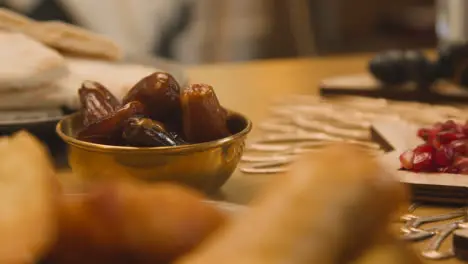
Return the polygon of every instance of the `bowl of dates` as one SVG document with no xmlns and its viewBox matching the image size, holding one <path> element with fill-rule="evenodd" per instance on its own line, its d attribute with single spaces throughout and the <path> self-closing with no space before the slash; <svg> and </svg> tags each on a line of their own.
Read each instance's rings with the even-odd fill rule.
<svg viewBox="0 0 468 264">
<path fill-rule="evenodd" d="M 191 84 L 182 89 L 172 76 L 163 72 L 156 72 L 137 82 L 122 100 L 117 99 L 106 87 L 99 83 L 91 81 L 84 81 L 79 91 L 81 106 L 80 111 L 61 120 L 57 125 L 56 132 L 69 146 L 69 164 L 76 175 L 86 184 L 98 180 L 119 177 L 137 178 L 149 181 L 170 181 L 182 183 L 207 192 L 213 192 L 219 189 L 227 180 L 235 169 L 242 155 L 245 140 L 252 127 L 251 122 L 243 115 L 226 109 L 221 106 L 212 86 L 205 84 Z"/>
</svg>

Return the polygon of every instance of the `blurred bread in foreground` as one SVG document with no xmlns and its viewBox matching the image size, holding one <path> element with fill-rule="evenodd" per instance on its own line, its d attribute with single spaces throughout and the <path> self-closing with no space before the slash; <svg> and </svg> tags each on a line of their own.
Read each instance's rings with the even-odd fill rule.
<svg viewBox="0 0 468 264">
<path fill-rule="evenodd" d="M 307 155 L 297 162 L 287 175 L 282 175 L 272 182 L 258 198 L 252 203 L 252 207 L 242 216 L 212 237 L 195 252 L 181 260 L 178 264 L 251 263 L 292 263 L 299 264 L 319 263 L 323 264 L 344 263 L 355 260 L 376 241 L 375 235 L 386 228 L 391 215 L 405 198 L 405 192 L 400 184 L 394 180 L 394 176 L 386 172 L 367 154 L 352 146 L 346 145 L 336 145 L 324 149 L 323 151 Z"/>
<path fill-rule="evenodd" d="M 181 255 L 189 252 L 226 222 L 226 216 L 210 204 L 203 202 L 205 197 L 190 189 L 178 185 L 161 183 L 155 184 L 145 184 L 137 182 L 114 181 L 100 184 L 92 189 L 88 194 L 80 196 L 66 196 L 60 205 L 60 227 L 59 238 L 48 260 L 55 264 L 102 263 L 168 263 Z"/>
<path fill-rule="evenodd" d="M 97 58 L 108 60 L 120 60 L 123 55 L 121 48 L 113 41 L 101 35 L 76 26 L 58 21 L 37 22 L 21 15 L 8 10 L 4 8 L 0 8 L 0 29 L 23 33 L 47 45 L 64 53 L 77 56 Z"/>
<path fill-rule="evenodd" d="M 56 236 L 56 226 L 55 203 L 57 189 L 53 168 L 49 160 L 47 152 L 40 142 L 26 132 L 20 132 L 10 137 L 0 138 L 0 237 L 0 264 L 34 264 L 48 251 Z"/>
<path fill-rule="evenodd" d="M 23 34 L 10 32 L 0 31 L 0 58 L 3 58 L 0 62 L 0 92 L 11 90 L 25 90 L 38 87 L 49 84 L 67 74 L 67 70 L 64 58 L 57 52 L 51 49 Z"/>
</svg>

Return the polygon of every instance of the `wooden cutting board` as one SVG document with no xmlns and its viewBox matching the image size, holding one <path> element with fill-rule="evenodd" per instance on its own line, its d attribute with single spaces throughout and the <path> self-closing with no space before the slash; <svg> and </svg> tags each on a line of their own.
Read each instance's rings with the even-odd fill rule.
<svg viewBox="0 0 468 264">
<path fill-rule="evenodd" d="M 360 96 L 386 98 L 387 99 L 406 101 L 414 101 L 430 103 L 449 103 L 451 102 L 464 103 L 468 102 L 468 89 L 464 89 L 446 82 L 440 81 L 434 84 L 431 90 L 425 91 L 418 90 L 415 85 L 411 84 L 399 87 L 393 86 L 386 86 L 378 81 L 368 73 L 338 76 L 322 80 L 320 84 L 320 93 L 322 96 L 353 95 Z"/>
<path fill-rule="evenodd" d="M 426 202 L 448 204 L 461 205 L 465 206 L 468 201 L 468 176 L 455 174 L 443 173 L 417 173 L 400 170 L 400 166 L 399 155 L 406 150 L 411 149 L 424 142 L 416 136 L 417 131 L 417 127 L 403 121 L 391 120 L 379 120 L 372 123 L 372 135 L 375 140 L 383 145 L 389 152 L 382 156 L 381 161 L 386 168 L 395 172 L 400 181 L 406 184 L 410 187 L 413 200 L 417 202 Z"/>
</svg>

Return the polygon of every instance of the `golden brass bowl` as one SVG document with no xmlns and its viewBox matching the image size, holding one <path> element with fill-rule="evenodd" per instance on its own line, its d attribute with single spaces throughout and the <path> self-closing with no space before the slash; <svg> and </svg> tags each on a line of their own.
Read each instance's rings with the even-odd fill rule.
<svg viewBox="0 0 468 264">
<path fill-rule="evenodd" d="M 169 181 L 181 183 L 194 187 L 205 192 L 213 192 L 219 189 L 228 179 L 235 169 L 243 153 L 245 140 L 252 127 L 251 121 L 241 114 L 232 112 L 232 116 L 229 120 L 229 128 L 236 134 L 219 140 L 203 143 L 178 146 L 174 147 L 155 147 L 147 148 L 103 145 L 91 143 L 76 139 L 76 134 L 82 127 L 82 118 L 78 113 L 66 117 L 57 124 L 56 131 L 61 138 L 68 144 L 69 148 L 68 156 L 70 165 L 75 175 L 86 184 L 98 180 L 120 177 L 131 177 L 149 181 Z"/>
</svg>

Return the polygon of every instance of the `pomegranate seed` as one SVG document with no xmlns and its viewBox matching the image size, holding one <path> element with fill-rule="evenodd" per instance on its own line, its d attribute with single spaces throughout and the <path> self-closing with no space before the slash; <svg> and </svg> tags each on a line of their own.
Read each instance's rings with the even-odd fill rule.
<svg viewBox="0 0 468 264">
<path fill-rule="evenodd" d="M 468 174 L 468 158 L 466 157 L 457 157 L 453 165 L 455 167 L 458 169 L 458 173 L 463 174 Z"/>
<path fill-rule="evenodd" d="M 413 166 L 414 154 L 415 153 L 411 150 L 408 150 L 406 151 L 400 155 L 399 160 L 400 158 L 401 167 L 408 170 L 411 170 Z"/>
<path fill-rule="evenodd" d="M 464 134 L 468 134 L 468 124 L 465 124 L 462 128 L 462 130 Z"/>
<path fill-rule="evenodd" d="M 435 148 L 441 147 L 440 146 L 441 144 L 438 136 L 439 130 L 430 130 L 428 134 L 428 137 L 426 142 L 431 145 Z"/>
<path fill-rule="evenodd" d="M 415 154 L 413 162 L 413 166 L 412 170 L 416 172 L 419 172 L 424 171 L 428 172 L 433 170 L 433 156 L 431 152 L 424 152 L 416 154 Z"/>
<path fill-rule="evenodd" d="M 435 148 L 432 145 L 428 144 L 422 144 L 418 146 L 412 151 L 414 151 L 416 155 L 416 153 L 427 152 L 432 152 L 430 153 L 434 152 Z"/>
<path fill-rule="evenodd" d="M 433 171 L 434 169 L 434 149 L 431 145 L 425 144 L 415 147 L 414 151 L 413 166 L 412 170 L 417 172 L 422 171 Z"/>
<path fill-rule="evenodd" d="M 455 132 L 458 133 L 465 134 L 464 130 L 464 126 L 460 124 L 456 124 L 455 128 L 454 129 Z"/>
<path fill-rule="evenodd" d="M 446 144 L 451 142 L 452 141 L 466 138 L 466 135 L 462 133 L 458 133 L 447 131 L 442 131 L 438 133 L 439 140 L 441 144 Z"/>
<path fill-rule="evenodd" d="M 442 166 L 447 166 L 451 164 L 454 156 L 454 152 L 452 147 L 448 145 L 443 145 L 435 151 L 435 161 L 437 165 Z"/>
<path fill-rule="evenodd" d="M 459 155 L 463 155 L 467 154 L 468 146 L 468 140 L 462 139 L 460 140 L 455 140 L 451 142 L 450 143 L 449 145 L 451 146 L 455 153 Z"/>
<path fill-rule="evenodd" d="M 455 128 L 457 124 L 452 120 L 447 120 L 447 121 L 441 124 L 442 129 L 444 130 L 448 130 L 453 129 Z"/>
<path fill-rule="evenodd" d="M 430 128 L 420 128 L 417 132 L 417 136 L 423 139 L 426 143 L 418 146 L 412 150 L 406 151 L 399 156 L 402 169 L 410 170 L 416 172 L 429 172 L 452 173 L 464 174 L 468 175 L 468 121 L 464 124 L 457 123 L 451 119 L 441 123 L 436 123 Z"/>
<path fill-rule="evenodd" d="M 457 173 L 460 174 L 464 175 L 468 175 L 468 166 L 464 166 L 464 167 L 458 169 Z"/>
<path fill-rule="evenodd" d="M 463 165 L 463 164 L 467 164 L 468 166 L 468 157 L 457 157 L 454 159 L 453 166 L 457 167 Z"/>
<path fill-rule="evenodd" d="M 422 128 L 418 130 L 417 135 L 420 138 L 426 141 L 427 141 L 429 134 L 431 130 L 426 128 Z"/>
</svg>

